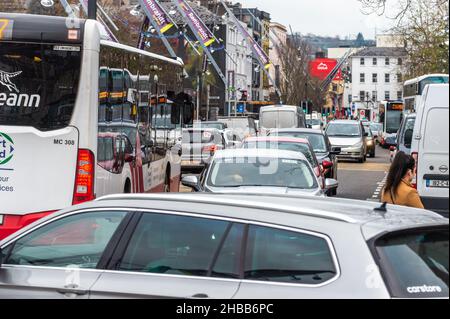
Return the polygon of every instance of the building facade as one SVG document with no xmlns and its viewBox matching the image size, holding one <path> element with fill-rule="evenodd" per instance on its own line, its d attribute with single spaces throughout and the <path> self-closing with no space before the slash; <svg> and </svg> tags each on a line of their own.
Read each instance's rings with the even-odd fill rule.
<svg viewBox="0 0 450 319">
<path fill-rule="evenodd" d="M 271 44 L 269 57 L 272 63 L 272 65 L 269 70 L 270 75 L 273 80 L 279 89 L 283 80 L 284 74 L 283 65 L 282 61 L 283 49 L 287 44 L 287 28 L 283 25 L 273 21 L 270 25 L 270 34 Z M 271 83 L 270 88 L 270 100 L 275 101 L 277 100 L 275 87 Z"/>
<path fill-rule="evenodd" d="M 351 56 L 352 81 L 351 94 L 347 100 L 351 100 L 352 110 L 356 113 L 362 109 L 378 109 L 379 102 L 387 100 L 402 100 L 403 96 L 403 76 L 404 72 L 403 63 L 406 58 L 406 52 L 404 48 L 400 47 L 373 47 L 371 48 L 366 48 L 358 52 Z"/>
</svg>

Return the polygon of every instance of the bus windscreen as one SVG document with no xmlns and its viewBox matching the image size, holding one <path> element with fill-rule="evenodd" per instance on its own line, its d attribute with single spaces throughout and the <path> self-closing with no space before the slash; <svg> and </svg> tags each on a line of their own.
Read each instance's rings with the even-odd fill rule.
<svg viewBox="0 0 450 319">
<path fill-rule="evenodd" d="M 81 68 L 81 47 L 77 45 L 59 45 L 39 43 L 7 42 L 0 42 L 0 125 L 17 126 L 30 126 L 43 131 L 48 131 L 60 129 L 69 125 L 72 115 L 77 95 Z"/>
</svg>

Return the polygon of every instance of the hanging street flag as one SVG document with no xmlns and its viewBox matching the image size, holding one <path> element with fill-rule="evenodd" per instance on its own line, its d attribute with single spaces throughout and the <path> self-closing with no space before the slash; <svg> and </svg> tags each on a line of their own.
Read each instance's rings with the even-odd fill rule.
<svg viewBox="0 0 450 319">
<path fill-rule="evenodd" d="M 139 0 L 139 2 L 146 15 L 153 20 L 155 25 L 159 30 L 163 34 L 172 28 L 174 25 L 169 19 L 166 14 L 157 0 Z"/>
<path fill-rule="evenodd" d="M 271 65 L 270 59 L 261 47 L 255 40 L 242 25 L 240 21 L 238 19 L 228 7 L 223 0 L 219 0 L 227 12 L 230 17 L 233 18 L 234 22 L 241 32 L 241 33 L 247 40 L 253 52 L 258 59 L 265 70 L 269 69 Z"/>
<path fill-rule="evenodd" d="M 241 32 L 247 40 L 248 41 L 253 52 L 258 58 L 260 62 L 264 67 L 265 69 L 269 69 L 271 65 L 271 63 L 268 56 L 267 55 L 261 47 L 255 40 L 242 25 L 238 19 L 233 15 L 235 18 L 236 25 L 240 28 Z"/>
<path fill-rule="evenodd" d="M 137 46 L 140 50 L 144 50 L 145 48 L 145 31 L 146 33 L 150 26 L 150 21 L 148 17 L 145 17 L 140 31 L 138 42 L 138 46 Z"/>
<path fill-rule="evenodd" d="M 215 38 L 213 34 L 187 2 L 186 0 L 176 0 L 187 19 L 191 22 L 192 26 L 195 29 L 191 31 L 196 32 L 205 47 L 209 46 L 215 42 Z"/>
</svg>

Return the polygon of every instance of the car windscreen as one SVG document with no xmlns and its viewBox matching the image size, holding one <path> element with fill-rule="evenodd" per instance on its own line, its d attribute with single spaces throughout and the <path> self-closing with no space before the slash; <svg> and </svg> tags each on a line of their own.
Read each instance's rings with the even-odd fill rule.
<svg viewBox="0 0 450 319">
<path fill-rule="evenodd" d="M 361 136 L 360 126 L 357 124 L 344 124 L 330 123 L 326 131 L 327 135 L 330 137 L 356 137 Z"/>
<path fill-rule="evenodd" d="M 272 111 L 265 111 L 261 113 L 260 123 L 261 127 L 269 129 L 292 128 L 296 127 L 296 119 L 295 112 L 291 111 L 279 111 L 276 110 Z"/>
<path fill-rule="evenodd" d="M 326 143 L 325 138 L 323 135 L 319 134 L 315 134 L 290 132 L 276 132 L 272 135 L 276 136 L 285 137 L 291 137 L 296 138 L 307 139 L 314 150 L 315 153 L 324 153 L 328 152 Z"/>
<path fill-rule="evenodd" d="M 421 230 L 414 230 L 385 235 L 375 241 L 375 250 L 379 258 L 382 272 L 393 297 L 406 298 L 416 298 L 449 297 L 449 231 L 448 226 Z"/>
<path fill-rule="evenodd" d="M 315 158 L 313 154 L 310 149 L 309 145 L 305 144 L 289 142 L 267 141 L 253 141 L 244 143 L 243 148 L 248 149 L 276 149 L 288 151 L 298 152 L 303 154 L 307 159 L 310 164 L 314 167 L 317 165 Z"/>
<path fill-rule="evenodd" d="M 209 175 L 208 185 L 214 187 L 222 187 L 226 188 L 231 187 L 285 187 L 299 189 L 313 189 L 317 188 L 317 181 L 309 165 L 306 161 L 291 159 L 254 157 L 252 158 L 233 158 L 219 159 L 214 162 Z"/>
<path fill-rule="evenodd" d="M 23 126 L 31 126 L 43 131 L 57 130 L 68 126 L 72 117 L 78 90 L 81 66 L 81 58 L 82 54 L 80 46 L 69 46 L 37 43 L 0 42 L 0 125 Z"/>
</svg>

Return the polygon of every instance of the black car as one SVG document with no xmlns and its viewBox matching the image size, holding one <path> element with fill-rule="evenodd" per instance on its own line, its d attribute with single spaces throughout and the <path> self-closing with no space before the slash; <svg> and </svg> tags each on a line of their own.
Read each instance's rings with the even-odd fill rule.
<svg viewBox="0 0 450 319">
<path fill-rule="evenodd" d="M 269 136 L 290 137 L 307 139 L 313 147 L 316 156 L 324 171 L 324 178 L 338 179 L 338 163 L 337 156 L 341 152 L 340 148 L 333 148 L 326 133 L 320 130 L 297 128 L 291 129 L 282 129 L 274 130 L 269 133 Z M 337 191 L 333 191 L 332 195 L 337 195 Z"/>
</svg>

